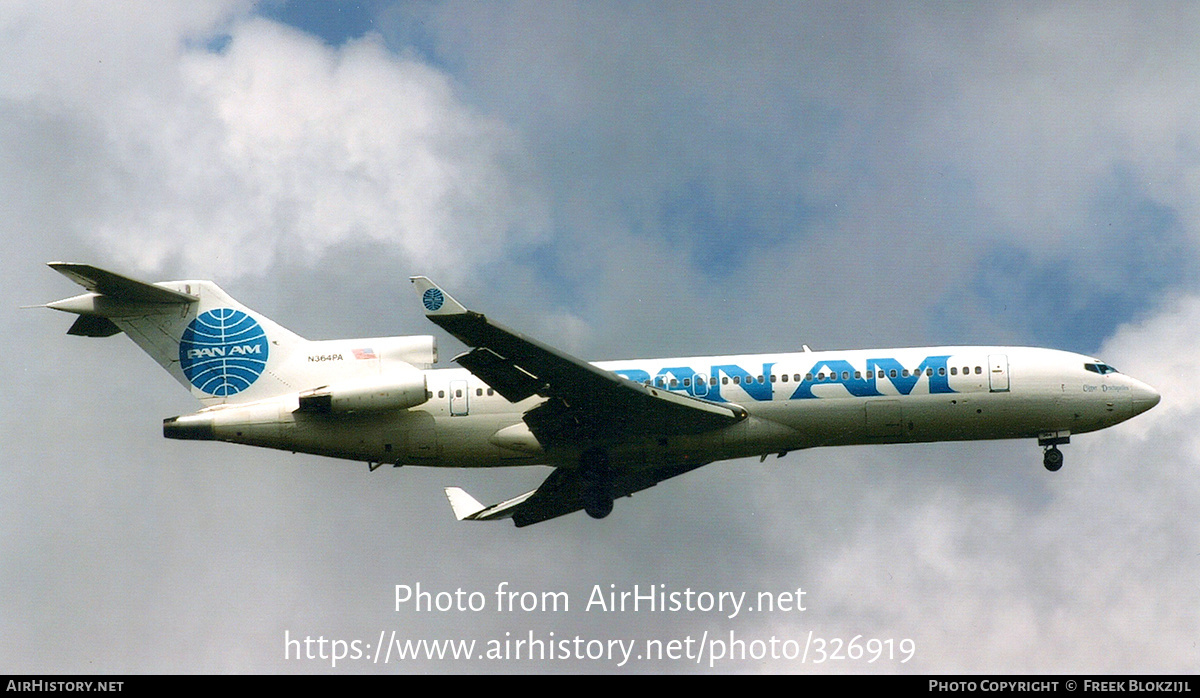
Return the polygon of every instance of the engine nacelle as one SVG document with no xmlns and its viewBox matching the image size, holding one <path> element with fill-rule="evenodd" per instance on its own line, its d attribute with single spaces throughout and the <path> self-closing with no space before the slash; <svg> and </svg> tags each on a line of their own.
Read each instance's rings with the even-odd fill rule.
<svg viewBox="0 0 1200 698">
<path fill-rule="evenodd" d="M 428 395 L 425 376 L 423 372 L 414 368 L 405 370 L 394 369 L 382 374 L 352 379 L 300 393 L 299 398 L 299 411 L 315 413 L 338 413 L 394 409 L 406 409 L 422 404 L 428 400 Z"/>
</svg>

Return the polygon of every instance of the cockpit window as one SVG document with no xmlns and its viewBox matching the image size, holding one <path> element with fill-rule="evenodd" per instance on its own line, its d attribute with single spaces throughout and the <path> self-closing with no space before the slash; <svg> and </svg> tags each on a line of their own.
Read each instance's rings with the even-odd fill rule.
<svg viewBox="0 0 1200 698">
<path fill-rule="evenodd" d="M 1095 363 L 1085 363 L 1084 368 L 1089 371 L 1102 375 L 1106 375 L 1112 373 L 1120 373 L 1116 369 L 1102 362 Z"/>
</svg>

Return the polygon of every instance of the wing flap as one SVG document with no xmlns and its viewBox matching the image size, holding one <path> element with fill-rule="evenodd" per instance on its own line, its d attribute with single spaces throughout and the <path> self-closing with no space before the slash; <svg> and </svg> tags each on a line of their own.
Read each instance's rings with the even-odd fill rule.
<svg viewBox="0 0 1200 698">
<path fill-rule="evenodd" d="M 539 488 L 515 510 L 512 517 L 517 527 L 524 527 L 584 509 L 582 476 L 577 469 L 560 468 L 555 470 Z M 654 486 L 663 481 L 683 474 L 707 464 L 707 462 L 677 463 L 626 471 L 613 479 L 613 499 L 625 497 Z"/>
<path fill-rule="evenodd" d="M 518 402 L 535 394 L 544 387 L 544 382 L 486 347 L 479 347 L 453 359 L 458 363 L 492 387 L 510 402 Z"/>
</svg>

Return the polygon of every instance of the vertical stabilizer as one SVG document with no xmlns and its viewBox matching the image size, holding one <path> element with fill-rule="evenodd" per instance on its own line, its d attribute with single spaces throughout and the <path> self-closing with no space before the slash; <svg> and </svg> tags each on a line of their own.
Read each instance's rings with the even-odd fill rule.
<svg viewBox="0 0 1200 698">
<path fill-rule="evenodd" d="M 50 266 L 85 288 L 89 293 L 51 303 L 45 306 L 81 316 L 68 332 L 88 336 L 106 336 L 123 331 L 205 405 L 253 401 L 301 389 L 286 379 L 287 372 L 275 370 L 284 365 L 296 348 L 306 344 L 304 339 L 236 301 L 211 281 L 197 280 L 144 283 L 90 265 L 52 262 Z"/>
</svg>

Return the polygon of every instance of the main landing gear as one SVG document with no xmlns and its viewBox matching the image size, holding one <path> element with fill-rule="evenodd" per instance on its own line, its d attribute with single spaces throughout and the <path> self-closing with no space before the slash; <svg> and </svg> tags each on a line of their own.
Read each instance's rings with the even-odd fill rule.
<svg viewBox="0 0 1200 698">
<path fill-rule="evenodd" d="M 585 510 L 590 517 L 597 519 L 605 518 L 613 509 L 612 471 L 607 452 L 600 448 L 592 448 L 583 453 L 580 460 L 580 472 L 582 480 L 581 493 Z"/>
</svg>

